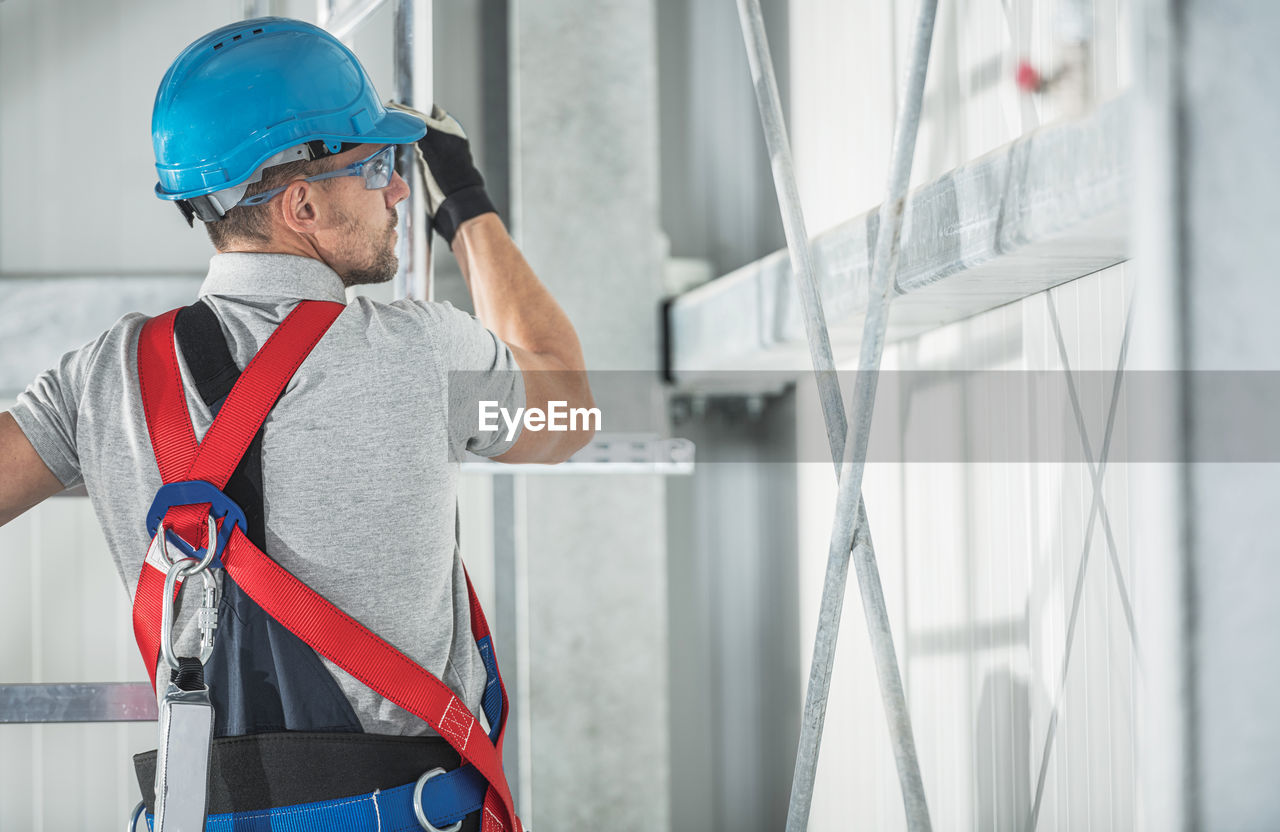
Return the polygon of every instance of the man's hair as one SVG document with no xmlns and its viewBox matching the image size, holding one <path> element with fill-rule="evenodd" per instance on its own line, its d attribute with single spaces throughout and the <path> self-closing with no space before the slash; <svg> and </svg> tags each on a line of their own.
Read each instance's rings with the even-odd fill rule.
<svg viewBox="0 0 1280 832">
<path fill-rule="evenodd" d="M 221 220 L 205 224 L 206 231 L 214 247 L 221 251 L 231 248 L 236 242 L 265 243 L 270 241 L 270 218 L 271 202 L 250 206 L 238 205 L 230 209 Z M 288 162 L 265 169 L 260 180 L 247 188 L 242 199 L 288 184 L 295 179 L 330 171 L 337 166 L 332 155 L 318 160 L 307 160 Z"/>
</svg>

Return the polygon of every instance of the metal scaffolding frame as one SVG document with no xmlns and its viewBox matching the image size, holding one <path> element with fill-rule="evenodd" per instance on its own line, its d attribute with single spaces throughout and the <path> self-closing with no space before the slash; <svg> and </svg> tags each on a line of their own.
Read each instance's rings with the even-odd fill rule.
<svg viewBox="0 0 1280 832">
<path fill-rule="evenodd" d="M 913 32 L 907 86 L 896 119 L 886 197 L 880 208 L 870 288 L 870 303 L 865 319 L 850 420 L 846 419 L 826 322 L 809 251 L 794 169 L 759 0 L 738 0 L 739 14 L 782 214 L 791 262 L 798 282 L 804 311 L 805 328 L 839 486 L 786 827 L 789 832 L 807 829 L 851 552 L 857 575 L 902 792 L 908 828 L 916 832 L 932 829 L 908 709 L 861 492 L 877 384 L 900 245 L 900 234 L 922 105 L 925 81 L 938 0 L 921 0 Z"/>
</svg>

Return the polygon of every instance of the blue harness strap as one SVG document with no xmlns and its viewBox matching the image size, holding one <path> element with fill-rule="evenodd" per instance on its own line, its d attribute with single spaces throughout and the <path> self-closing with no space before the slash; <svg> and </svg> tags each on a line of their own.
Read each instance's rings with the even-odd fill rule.
<svg viewBox="0 0 1280 832">
<path fill-rule="evenodd" d="M 205 832 L 361 832 L 365 830 L 387 832 L 421 829 L 413 805 L 416 782 L 394 788 L 357 796 L 257 811 L 210 815 L 206 820 Z M 434 827 L 445 829 L 483 806 L 487 782 L 472 766 L 464 767 L 428 780 L 423 789 L 422 800 L 427 818 Z M 153 828 L 153 815 L 146 814 L 148 829 Z"/>
</svg>

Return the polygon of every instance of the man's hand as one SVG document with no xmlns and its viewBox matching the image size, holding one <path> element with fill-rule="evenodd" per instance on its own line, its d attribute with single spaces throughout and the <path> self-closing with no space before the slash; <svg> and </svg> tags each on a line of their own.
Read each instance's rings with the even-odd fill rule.
<svg viewBox="0 0 1280 832">
<path fill-rule="evenodd" d="M 466 136 L 460 124 L 439 106 L 433 106 L 430 116 L 395 102 L 388 102 L 387 106 L 415 115 L 427 123 L 427 133 L 415 144 L 427 194 L 428 213 L 436 229 L 451 247 L 457 228 L 464 222 L 482 214 L 496 211 L 485 190 L 482 176 L 475 166 Z"/>
</svg>

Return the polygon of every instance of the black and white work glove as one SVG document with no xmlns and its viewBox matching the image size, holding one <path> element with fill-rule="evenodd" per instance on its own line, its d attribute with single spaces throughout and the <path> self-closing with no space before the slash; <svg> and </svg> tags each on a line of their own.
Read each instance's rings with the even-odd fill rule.
<svg viewBox="0 0 1280 832">
<path fill-rule="evenodd" d="M 468 140 L 460 124 L 438 105 L 433 107 L 430 116 L 395 102 L 388 102 L 387 106 L 422 118 L 427 123 L 427 133 L 416 144 L 419 166 L 427 193 L 427 209 L 436 230 L 451 244 L 459 226 L 464 222 L 482 214 L 497 211 L 485 191 L 483 179 L 473 161 Z"/>
</svg>

